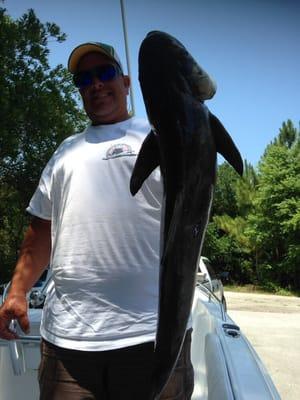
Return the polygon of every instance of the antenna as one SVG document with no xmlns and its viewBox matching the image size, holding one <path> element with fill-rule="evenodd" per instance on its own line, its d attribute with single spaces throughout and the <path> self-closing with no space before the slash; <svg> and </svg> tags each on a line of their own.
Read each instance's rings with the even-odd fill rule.
<svg viewBox="0 0 300 400">
<path fill-rule="evenodd" d="M 127 29 L 126 22 L 125 9 L 123 0 L 120 0 L 122 19 L 123 33 L 125 45 L 125 51 L 126 55 L 127 67 L 128 73 L 131 79 L 130 61 L 128 44 Z M 134 101 L 133 90 L 133 86 L 131 82 L 130 89 L 130 94 L 131 112 L 133 116 L 135 113 Z"/>
</svg>

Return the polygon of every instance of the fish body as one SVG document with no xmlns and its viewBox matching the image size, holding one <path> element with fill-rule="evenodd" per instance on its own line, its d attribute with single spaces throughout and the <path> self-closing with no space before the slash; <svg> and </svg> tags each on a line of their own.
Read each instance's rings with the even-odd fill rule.
<svg viewBox="0 0 300 400">
<path fill-rule="evenodd" d="M 200 254 L 210 213 L 216 176 L 216 160 L 218 151 L 231 163 L 238 173 L 242 174 L 243 164 L 241 157 L 231 138 L 221 123 L 205 106 L 204 100 L 214 95 L 215 85 L 178 40 L 164 32 L 155 31 L 149 33 L 142 43 L 139 54 L 139 79 L 148 117 L 153 129 L 145 139 L 137 159 L 130 182 L 131 193 L 135 194 L 153 169 L 160 165 L 164 187 L 164 213 L 162 224 L 160 277 L 159 282 L 159 303 L 158 322 L 155 345 L 155 361 L 151 399 L 158 399 L 176 364 L 184 339 L 193 299 L 198 261 Z"/>
</svg>

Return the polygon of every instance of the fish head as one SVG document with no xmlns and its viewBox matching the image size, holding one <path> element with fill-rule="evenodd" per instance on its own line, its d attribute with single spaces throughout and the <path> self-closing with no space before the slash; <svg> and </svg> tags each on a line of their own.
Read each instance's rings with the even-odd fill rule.
<svg viewBox="0 0 300 400">
<path fill-rule="evenodd" d="M 161 31 L 150 31 L 142 42 L 139 53 L 139 79 L 148 116 L 150 120 L 155 126 L 155 121 L 151 121 L 156 119 L 153 110 L 154 106 L 153 103 L 159 104 L 166 107 L 171 103 L 172 109 L 176 108 L 176 103 L 174 106 L 174 100 L 178 95 L 189 96 L 195 100 L 201 102 L 213 96 L 216 90 L 215 84 L 205 71 L 197 63 L 181 42 L 169 34 Z"/>
</svg>

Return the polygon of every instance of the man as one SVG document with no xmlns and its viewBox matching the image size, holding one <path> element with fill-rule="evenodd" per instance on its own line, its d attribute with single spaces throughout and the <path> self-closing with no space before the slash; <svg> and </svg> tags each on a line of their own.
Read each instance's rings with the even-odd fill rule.
<svg viewBox="0 0 300 400">
<path fill-rule="evenodd" d="M 8 297 L 0 310 L 0 337 L 10 340 L 16 337 L 9 329 L 10 320 L 16 318 L 24 332 L 29 333 L 26 294 L 50 262 L 54 284 L 47 296 L 41 324 L 42 356 L 39 372 L 41 400 L 114 399 L 147 399 L 153 365 L 153 351 L 157 318 L 160 221 L 162 190 L 159 170 L 154 171 L 134 198 L 129 193 L 129 181 L 136 157 L 143 141 L 150 129 L 148 122 L 130 116 L 127 110 L 127 98 L 130 82 L 129 77 L 123 74 L 122 67 L 116 52 L 111 46 L 101 43 L 85 43 L 75 48 L 69 58 L 68 67 L 81 94 L 85 110 L 92 124 L 83 132 L 66 139 L 58 148 L 43 171 L 39 184 L 27 210 L 34 217 L 25 236 Z M 189 329 L 177 368 L 161 398 L 175 399 L 189 399 L 193 390 L 193 371 L 190 359 L 190 331 Z"/>
</svg>

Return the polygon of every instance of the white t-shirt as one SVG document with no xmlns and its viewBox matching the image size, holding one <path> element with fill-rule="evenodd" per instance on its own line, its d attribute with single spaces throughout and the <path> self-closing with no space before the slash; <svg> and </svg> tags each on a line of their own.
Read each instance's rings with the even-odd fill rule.
<svg viewBox="0 0 300 400">
<path fill-rule="evenodd" d="M 95 351 L 119 348 L 154 340 L 157 320 L 159 263 L 159 249 L 161 206 L 163 189 L 159 169 L 155 170 L 144 183 L 140 191 L 133 198 L 129 190 L 129 182 L 139 149 L 150 128 L 146 120 L 131 118 L 125 121 L 112 125 L 90 126 L 83 132 L 66 139 L 59 147 L 43 171 L 38 187 L 31 200 L 27 210 L 33 215 L 52 221 L 52 245 L 51 266 L 53 274 L 54 285 L 47 297 L 43 312 L 41 334 L 48 341 L 65 348 Z"/>
</svg>

